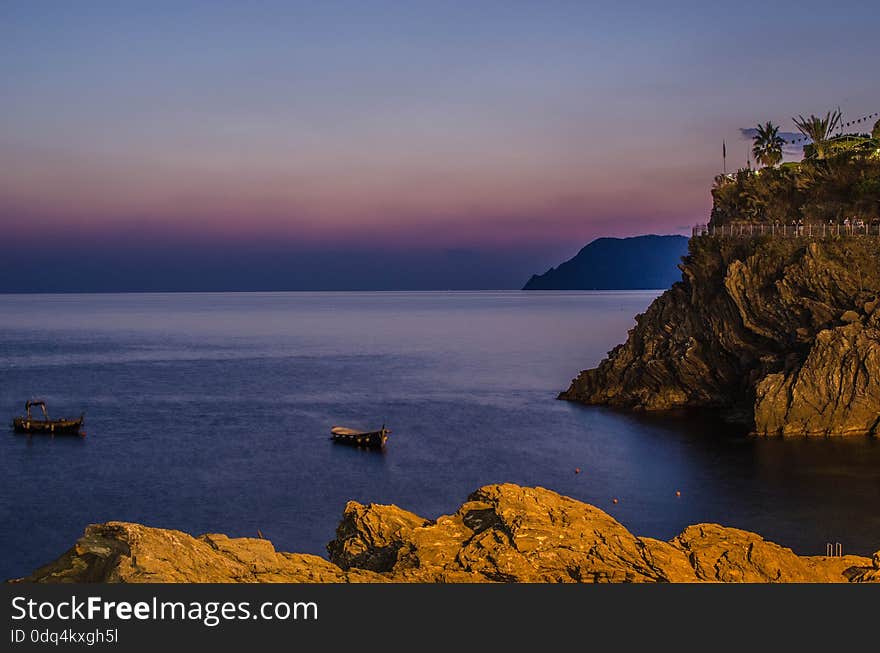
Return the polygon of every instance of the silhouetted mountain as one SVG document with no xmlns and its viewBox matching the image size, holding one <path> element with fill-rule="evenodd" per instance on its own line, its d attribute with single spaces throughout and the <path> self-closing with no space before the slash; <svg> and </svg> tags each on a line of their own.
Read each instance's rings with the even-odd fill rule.
<svg viewBox="0 0 880 653">
<path fill-rule="evenodd" d="M 677 266 L 688 249 L 688 239 L 683 236 L 672 235 L 666 236 L 647 235 L 629 238 L 599 238 L 588 244 L 574 257 L 541 275 L 533 275 L 522 290 L 611 290 L 634 289 L 665 289 L 680 279 L 681 273 Z"/>
</svg>

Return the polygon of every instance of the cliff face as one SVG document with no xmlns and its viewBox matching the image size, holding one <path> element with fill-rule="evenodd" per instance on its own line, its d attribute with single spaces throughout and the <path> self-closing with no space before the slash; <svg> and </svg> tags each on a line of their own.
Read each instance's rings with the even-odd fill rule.
<svg viewBox="0 0 880 653">
<path fill-rule="evenodd" d="M 185 533 L 120 522 L 89 526 L 81 539 L 58 560 L 15 582 L 63 583 L 86 582 L 188 582 L 718 582 L 880 582 L 880 552 L 873 557 L 802 557 L 753 533 L 712 524 L 693 525 L 669 542 L 633 535 L 609 515 L 595 507 L 544 489 L 507 484 L 486 486 L 472 494 L 454 514 L 431 521 L 396 507 L 348 502 L 335 539 L 328 546 L 330 561 L 311 555 L 277 552 L 268 540 L 207 535 L 195 538 Z"/>
<path fill-rule="evenodd" d="M 628 409 L 660 410 L 681 407 L 712 407 L 749 422 L 757 434 L 810 435 L 877 434 L 880 417 L 880 238 L 870 237 L 813 240 L 772 238 L 736 239 L 703 236 L 691 240 L 690 253 L 682 265 L 682 280 L 656 300 L 637 321 L 625 344 L 616 347 L 597 368 L 582 372 L 559 398 L 591 404 L 605 404 Z"/>
</svg>

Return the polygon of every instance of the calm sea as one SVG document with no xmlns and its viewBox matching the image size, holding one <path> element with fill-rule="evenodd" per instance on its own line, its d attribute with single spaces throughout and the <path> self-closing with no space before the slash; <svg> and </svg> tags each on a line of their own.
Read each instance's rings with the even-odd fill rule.
<svg viewBox="0 0 880 653">
<path fill-rule="evenodd" d="M 504 481 L 547 487 L 603 508 L 636 533 L 669 539 L 689 523 L 708 521 L 754 530 L 801 553 L 823 553 L 827 542 L 841 542 L 847 552 L 869 553 L 880 548 L 880 447 L 877 440 L 758 440 L 708 418 L 648 418 L 554 400 L 579 369 L 594 365 L 627 331 L 657 293 L 432 292 L 428 293 L 289 293 L 0 296 L 0 416 L 7 425 L 29 397 L 47 398 L 51 415 L 86 415 L 87 438 L 24 437 L 6 427 L 0 438 L 0 577 L 22 576 L 65 551 L 91 522 L 127 520 L 194 533 L 223 532 L 233 536 L 255 536 L 258 529 L 281 550 L 323 553 L 347 501 L 395 503 L 430 518 L 454 510 L 477 486 Z M 394 430 L 385 453 L 336 446 L 327 438 L 331 425 L 376 428 L 384 421 Z"/>
</svg>

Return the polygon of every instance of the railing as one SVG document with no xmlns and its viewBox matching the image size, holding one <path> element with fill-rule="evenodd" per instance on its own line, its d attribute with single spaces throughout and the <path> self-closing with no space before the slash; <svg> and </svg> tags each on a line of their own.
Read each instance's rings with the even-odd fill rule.
<svg viewBox="0 0 880 653">
<path fill-rule="evenodd" d="M 857 221 L 852 223 L 748 223 L 740 222 L 718 225 L 697 224 L 692 229 L 692 237 L 708 236 L 731 237 L 758 237 L 763 236 L 786 237 L 812 237 L 845 236 L 871 236 L 880 237 L 880 223 L 875 222 L 871 223 Z"/>
<path fill-rule="evenodd" d="M 832 543 L 828 542 L 830 543 L 826 543 L 826 557 L 843 557 L 843 548 L 842 544 L 838 542 Z"/>
</svg>

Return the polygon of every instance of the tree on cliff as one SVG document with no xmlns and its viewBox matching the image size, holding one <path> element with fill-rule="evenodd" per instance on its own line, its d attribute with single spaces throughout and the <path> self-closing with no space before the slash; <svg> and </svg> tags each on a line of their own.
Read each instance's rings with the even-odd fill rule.
<svg viewBox="0 0 880 653">
<path fill-rule="evenodd" d="M 839 127 L 841 123 L 842 115 L 839 109 L 827 112 L 824 118 L 815 115 L 805 118 L 801 115 L 793 119 L 795 125 L 802 134 L 813 141 L 813 145 L 815 149 L 816 157 L 820 159 L 824 158 L 826 151 L 826 145 L 833 131 Z"/>
<path fill-rule="evenodd" d="M 744 169 L 733 176 L 718 176 L 711 191 L 713 202 L 711 221 L 715 226 L 736 221 L 760 222 L 784 224 L 798 218 L 815 223 L 840 222 L 847 218 L 880 219 L 880 157 L 877 153 L 877 142 L 869 139 L 844 147 L 845 141 L 836 139 L 829 142 L 823 159 L 809 158 L 799 163 L 787 163 L 771 168 L 764 168 L 759 175 Z"/>
<path fill-rule="evenodd" d="M 778 135 L 779 130 L 779 126 L 769 121 L 765 125 L 758 124 L 756 128 L 756 132 L 753 138 L 753 145 L 752 152 L 757 162 L 766 167 L 773 167 L 780 163 L 783 155 L 782 150 L 785 143 L 784 139 Z"/>
<path fill-rule="evenodd" d="M 880 120 L 878 120 L 875 124 L 872 131 L 872 138 L 879 140 L 880 140 Z"/>
</svg>

